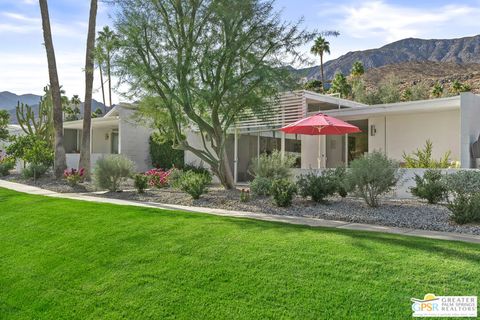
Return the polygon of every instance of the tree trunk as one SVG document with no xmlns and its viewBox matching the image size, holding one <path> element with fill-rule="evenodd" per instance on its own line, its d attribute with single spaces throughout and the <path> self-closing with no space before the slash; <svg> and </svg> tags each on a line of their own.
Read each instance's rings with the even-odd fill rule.
<svg viewBox="0 0 480 320">
<path fill-rule="evenodd" d="M 218 176 L 220 182 L 225 189 L 233 189 L 235 186 L 234 178 L 232 172 L 229 161 L 229 157 L 224 147 L 221 155 L 219 163 Z"/>
<path fill-rule="evenodd" d="M 99 65 L 100 79 L 101 83 L 102 97 L 104 106 L 106 106 L 105 93 L 103 77 L 102 68 L 100 63 Z"/>
<path fill-rule="evenodd" d="M 321 78 L 323 90 L 325 93 L 325 81 L 324 76 L 323 59 L 323 54 L 320 54 L 320 59 L 321 65 L 320 63 L 321 71 Z"/>
<path fill-rule="evenodd" d="M 94 60 L 95 32 L 97 9 L 97 0 L 91 0 L 88 31 L 86 51 L 85 74 L 85 89 L 84 112 L 82 139 L 79 168 L 84 168 L 85 172 L 85 178 L 89 181 L 91 172 L 90 151 L 90 144 L 91 118 L 92 94 L 94 74 Z"/>
<path fill-rule="evenodd" d="M 61 96 L 60 87 L 57 70 L 55 55 L 50 24 L 47 0 L 39 0 L 40 9 L 41 13 L 44 42 L 46 50 L 48 65 L 50 85 L 53 105 L 53 122 L 55 134 L 54 145 L 54 153 L 55 157 L 54 162 L 54 174 L 57 179 L 62 177 L 63 173 L 66 168 L 66 156 L 63 141 L 63 114 Z"/>
<path fill-rule="evenodd" d="M 112 95 L 111 78 L 111 67 L 110 60 L 111 58 L 110 53 L 107 53 L 107 74 L 108 78 L 109 94 L 109 107 L 112 107 Z"/>
</svg>

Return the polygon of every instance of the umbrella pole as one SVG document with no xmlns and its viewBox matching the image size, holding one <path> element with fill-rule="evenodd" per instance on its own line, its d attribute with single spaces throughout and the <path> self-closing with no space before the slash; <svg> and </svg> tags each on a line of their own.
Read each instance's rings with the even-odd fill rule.
<svg viewBox="0 0 480 320">
<path fill-rule="evenodd" d="M 321 155 L 321 135 L 318 135 L 318 169 L 321 169 L 321 160 L 322 162 Z"/>
</svg>

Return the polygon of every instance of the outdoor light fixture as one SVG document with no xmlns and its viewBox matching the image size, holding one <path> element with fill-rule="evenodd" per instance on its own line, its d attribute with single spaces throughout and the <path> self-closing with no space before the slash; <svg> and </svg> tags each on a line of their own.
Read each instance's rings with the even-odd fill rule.
<svg viewBox="0 0 480 320">
<path fill-rule="evenodd" d="M 370 130 L 371 136 L 375 136 L 377 131 L 375 125 L 371 125 L 370 128 Z"/>
<path fill-rule="evenodd" d="M 109 135 L 107 132 L 105 135 L 105 140 L 108 140 L 109 139 Z"/>
</svg>

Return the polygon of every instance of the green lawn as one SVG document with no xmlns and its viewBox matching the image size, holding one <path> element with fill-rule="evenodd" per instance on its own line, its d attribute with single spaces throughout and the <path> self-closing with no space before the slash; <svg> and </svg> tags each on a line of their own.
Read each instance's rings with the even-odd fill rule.
<svg viewBox="0 0 480 320">
<path fill-rule="evenodd" d="M 439 241 L 383 234 L 314 228 L 188 213 L 64 200 L 28 195 L 0 189 L 0 319 L 163 319 L 167 318 L 196 319 L 217 318 L 238 319 L 390 319 L 411 318 L 410 298 L 432 293 L 439 295 L 478 295 L 480 291 L 480 246 L 456 242 Z"/>
</svg>

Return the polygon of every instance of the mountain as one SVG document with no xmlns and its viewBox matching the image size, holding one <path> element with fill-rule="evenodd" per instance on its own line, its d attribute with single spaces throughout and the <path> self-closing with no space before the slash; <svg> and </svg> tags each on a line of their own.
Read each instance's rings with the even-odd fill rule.
<svg viewBox="0 0 480 320">
<path fill-rule="evenodd" d="M 4 92 L 0 92 L 0 110 L 7 110 L 10 115 L 10 122 L 14 124 L 18 123 L 16 116 L 16 107 L 18 102 L 22 103 L 27 104 L 33 108 L 35 114 L 38 114 L 38 109 L 39 103 L 41 96 L 33 94 L 25 94 L 19 95 L 6 91 L 2 91 Z M 101 108 L 103 115 L 111 109 L 107 107 L 104 104 L 93 99 L 92 102 L 92 112 Z M 82 115 L 83 113 L 84 103 L 80 103 L 80 109 Z"/>
<path fill-rule="evenodd" d="M 336 72 L 341 72 L 344 74 L 349 74 L 352 64 L 356 61 L 361 61 L 364 65 L 365 69 L 378 68 L 387 65 L 418 61 L 446 62 L 460 64 L 480 63 L 480 35 L 454 39 L 436 39 L 428 40 L 412 38 L 403 39 L 386 45 L 380 48 L 367 50 L 350 52 L 324 64 L 325 78 L 332 79 Z M 320 79 L 320 69 L 318 65 L 314 67 L 298 69 L 294 72 L 300 76 L 309 79 Z"/>
<path fill-rule="evenodd" d="M 19 101 L 26 104 L 30 105 L 34 105 L 39 103 L 41 97 L 40 95 L 30 94 L 25 94 L 19 95 L 6 91 L 2 91 L 4 92 L 0 92 L 0 110 L 4 109 L 5 110 L 9 110 L 16 107 L 18 102 Z"/>
</svg>

